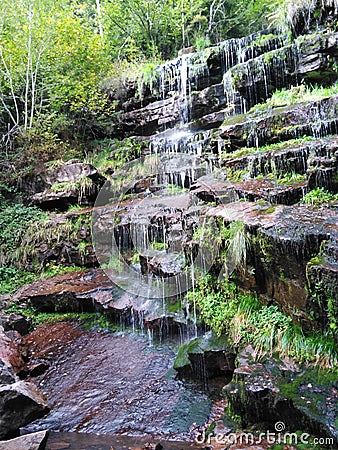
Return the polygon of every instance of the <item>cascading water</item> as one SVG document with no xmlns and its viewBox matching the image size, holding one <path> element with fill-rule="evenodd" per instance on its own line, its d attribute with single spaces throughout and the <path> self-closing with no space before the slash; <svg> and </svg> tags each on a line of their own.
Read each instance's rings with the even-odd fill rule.
<svg viewBox="0 0 338 450">
<path fill-rule="evenodd" d="M 120 292 L 103 304 L 120 303 L 118 321 L 122 330 L 129 326 L 134 330 L 140 329 L 145 339 L 137 339 L 124 332 L 115 337 L 115 345 L 110 334 L 81 335 L 69 346 L 67 358 L 59 358 L 61 372 L 56 372 L 58 384 L 47 377 L 39 381 L 56 395 L 69 387 L 62 383 L 64 373 L 71 373 L 76 378 L 72 370 L 78 364 L 80 373 L 79 378 L 84 381 L 85 395 L 81 400 L 82 410 L 77 414 L 78 400 L 75 385 L 66 390 L 73 407 L 65 402 L 57 404 L 49 422 L 57 429 L 62 421 L 68 420 L 68 429 L 89 432 L 108 432 L 146 434 L 163 433 L 180 437 L 180 427 L 176 425 L 177 411 L 188 411 L 186 403 L 192 404 L 205 395 L 189 392 L 173 379 L 168 379 L 167 368 L 172 367 L 173 355 L 157 349 L 156 344 L 173 338 L 178 344 L 199 336 L 195 286 L 199 271 L 207 270 L 214 255 L 202 252 L 195 257 L 204 237 L 197 244 L 190 231 L 206 221 L 199 218 L 200 205 L 186 191 L 197 178 L 207 175 L 212 176 L 214 171 L 220 164 L 226 143 L 210 130 L 193 131 L 185 126 L 191 118 L 191 95 L 193 91 L 203 89 L 208 78 L 214 76 L 207 63 L 208 58 L 214 58 L 221 66 L 221 78 L 215 82 L 223 81 L 228 103 L 235 105 L 235 112 L 244 112 L 260 99 L 268 97 L 270 86 L 283 87 L 288 84 L 288 72 L 294 69 L 297 59 L 292 49 L 289 54 L 281 50 L 283 39 L 272 39 L 257 45 L 258 34 L 247 38 L 229 40 L 204 52 L 183 55 L 171 62 L 159 67 L 159 89 L 163 100 L 175 93 L 180 96 L 182 109 L 180 128 L 163 132 L 152 137 L 149 146 L 149 156 L 158 158 L 155 172 L 144 172 L 132 187 L 121 195 L 121 203 L 104 205 L 103 215 L 98 222 L 99 241 L 115 245 L 120 260 L 124 260 L 129 268 L 129 273 L 114 273 L 114 282 L 132 292 L 124 297 Z M 250 177 L 272 173 L 278 176 L 288 170 L 304 174 L 308 168 L 306 162 L 311 146 L 294 153 L 292 162 L 287 154 L 277 153 L 266 162 L 263 155 L 252 155 L 247 158 Z M 208 379 L 204 354 L 196 353 L 194 371 L 203 388 L 207 389 Z M 313 111 L 314 118 L 313 133 L 319 137 L 322 129 L 320 110 Z M 174 278 L 174 295 L 170 296 L 162 280 Z M 102 356 L 99 364 L 93 370 L 90 365 L 94 352 Z M 186 287 L 192 289 L 192 304 L 184 303 Z M 248 84 L 238 91 L 240 72 L 245 75 Z M 252 133 L 247 140 L 255 146 L 260 143 L 258 134 Z M 193 422 L 204 423 L 192 414 L 192 420 L 184 424 L 186 431 Z M 110 248 L 103 249 L 107 265 L 113 265 L 109 257 Z M 107 389 L 101 391 L 98 387 L 103 379 Z M 315 157 L 330 157 L 332 154 L 318 155 L 314 152 Z M 117 263 L 108 269 L 116 272 Z M 107 350 L 115 357 L 109 360 Z M 181 394 L 190 401 L 184 403 Z M 292 59 L 291 68 L 285 64 Z M 267 57 L 258 55 L 268 51 Z"/>
</svg>

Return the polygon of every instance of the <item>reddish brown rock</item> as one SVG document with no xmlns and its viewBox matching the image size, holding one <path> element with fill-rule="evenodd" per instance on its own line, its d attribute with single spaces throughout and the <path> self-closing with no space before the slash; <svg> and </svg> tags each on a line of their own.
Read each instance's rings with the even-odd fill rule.
<svg viewBox="0 0 338 450">
<path fill-rule="evenodd" d="M 0 358 L 13 368 L 14 371 L 17 375 L 26 371 L 26 367 L 20 351 L 17 344 L 4 333 L 3 327 L 0 326 Z"/>
</svg>

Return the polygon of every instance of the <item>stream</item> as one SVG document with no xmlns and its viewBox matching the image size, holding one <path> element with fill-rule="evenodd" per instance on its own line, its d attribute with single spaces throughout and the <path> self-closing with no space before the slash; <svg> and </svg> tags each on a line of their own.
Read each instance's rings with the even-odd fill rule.
<svg viewBox="0 0 338 450">
<path fill-rule="evenodd" d="M 106 434 L 119 434 L 131 436 L 144 436 L 184 441 L 192 440 L 194 427 L 204 424 L 210 414 L 211 408 L 211 401 L 206 393 L 194 386 L 175 380 L 175 372 L 172 368 L 175 352 L 173 344 L 151 345 L 146 337 L 140 333 L 124 332 L 83 331 L 71 323 L 60 323 L 53 325 L 44 325 L 39 327 L 26 339 L 34 356 L 49 361 L 50 367 L 47 372 L 36 378 L 37 384 L 47 396 L 52 410 L 47 416 L 27 426 L 25 432 L 31 432 L 47 429 L 52 431 Z"/>
</svg>

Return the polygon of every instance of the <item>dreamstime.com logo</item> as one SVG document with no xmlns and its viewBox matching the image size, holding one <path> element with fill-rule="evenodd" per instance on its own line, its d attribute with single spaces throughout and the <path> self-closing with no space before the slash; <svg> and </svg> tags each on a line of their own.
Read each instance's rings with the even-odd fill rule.
<svg viewBox="0 0 338 450">
<path fill-rule="evenodd" d="M 177 186 L 186 186 L 198 178 L 206 190 L 212 190 L 213 183 L 221 180 L 224 175 L 220 172 L 208 173 L 208 165 L 196 156 L 178 153 L 177 154 L 151 155 L 133 161 L 121 167 L 113 176 L 111 180 L 107 181 L 99 192 L 92 215 L 92 232 L 93 244 L 98 262 L 110 279 L 118 286 L 130 294 L 147 298 L 159 298 L 175 296 L 188 291 L 202 274 L 208 273 L 219 254 L 220 248 L 219 240 L 214 238 L 217 234 L 217 220 L 211 217 L 202 226 L 199 245 L 191 254 L 188 261 L 183 247 L 171 252 L 171 244 L 174 240 L 173 233 L 177 232 L 177 227 L 171 225 L 170 218 L 176 214 L 179 222 L 189 222 L 189 217 L 184 215 L 194 204 L 193 196 L 183 190 L 177 189 Z M 170 272 L 164 276 L 151 276 L 135 269 L 126 256 L 131 249 L 135 255 L 146 255 L 152 241 L 162 242 L 169 244 L 167 265 L 177 261 L 185 261 L 179 270 Z M 238 262 L 229 256 L 220 273 L 230 275 Z M 231 219 L 227 217 L 227 208 L 223 208 L 222 217 L 226 219 L 240 221 L 240 213 Z M 228 193 L 226 204 L 238 199 L 237 193 Z M 175 187 L 171 189 L 176 195 L 160 188 L 168 184 Z M 131 195 L 136 192 L 142 192 L 138 199 Z"/>
<path fill-rule="evenodd" d="M 209 444 L 212 442 L 223 445 L 230 445 L 234 444 L 241 445 L 258 445 L 264 443 L 270 444 L 293 445 L 315 445 L 334 446 L 334 439 L 327 437 L 313 437 L 307 433 L 295 433 L 285 432 L 286 427 L 284 422 L 279 421 L 274 424 L 275 432 L 267 431 L 259 434 L 247 433 L 240 433 L 242 434 L 234 433 L 224 434 L 220 433 L 214 435 L 211 433 L 207 435 L 205 430 L 200 433 L 195 439 L 195 442 L 199 444 Z"/>
</svg>

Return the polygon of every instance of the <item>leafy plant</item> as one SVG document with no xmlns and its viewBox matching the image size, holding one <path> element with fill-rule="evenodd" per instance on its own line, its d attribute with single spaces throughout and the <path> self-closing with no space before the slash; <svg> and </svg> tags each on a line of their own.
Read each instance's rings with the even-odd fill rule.
<svg viewBox="0 0 338 450">
<path fill-rule="evenodd" d="M 151 249 L 156 250 L 160 250 L 158 251 L 164 250 L 168 247 L 167 246 L 165 243 L 161 242 L 152 241 L 149 246 Z"/>
<path fill-rule="evenodd" d="M 0 205 L 0 264 L 5 265 L 8 260 L 12 257 L 16 249 L 19 247 L 21 242 L 27 231 L 27 228 L 33 223 L 43 221 L 46 217 L 46 213 L 36 207 L 27 207 L 19 203 L 15 204 L 5 202 Z"/>
<path fill-rule="evenodd" d="M 145 94 L 145 90 L 148 88 L 151 93 L 155 83 L 158 79 L 160 75 L 157 69 L 158 63 L 148 62 L 143 64 L 139 65 L 136 71 L 137 89 L 137 96 L 142 100 Z"/>
<path fill-rule="evenodd" d="M 282 356 L 290 355 L 298 362 L 304 362 L 325 368 L 334 368 L 338 362 L 338 354 L 335 342 L 330 332 L 305 334 L 301 327 L 293 323 L 291 318 L 279 310 L 276 305 L 265 305 L 261 306 L 255 294 L 241 292 L 233 282 L 220 283 L 207 276 L 199 281 L 195 289 L 187 294 L 188 302 L 195 302 L 203 321 L 218 335 L 225 333 L 229 334 L 235 345 L 253 345 L 257 359 L 267 353 L 276 353 Z"/>
<path fill-rule="evenodd" d="M 110 257 L 108 262 L 106 263 L 101 264 L 101 267 L 104 269 L 111 269 L 114 271 L 118 272 L 122 272 L 124 268 L 124 265 L 122 261 L 120 260 L 119 255 L 115 255 Z"/>
<path fill-rule="evenodd" d="M 325 203 L 337 202 L 338 200 L 338 194 L 333 194 L 325 190 L 324 188 L 319 187 L 317 188 L 312 190 L 306 194 L 304 196 L 302 200 L 303 203 L 315 205 L 319 205 Z"/>
<path fill-rule="evenodd" d="M 0 269 L 0 295 L 8 294 L 12 294 L 19 288 L 24 285 L 32 282 L 36 280 L 36 276 L 34 273 L 24 270 L 20 270 L 14 267 L 10 267 L 2 266 Z"/>
</svg>

